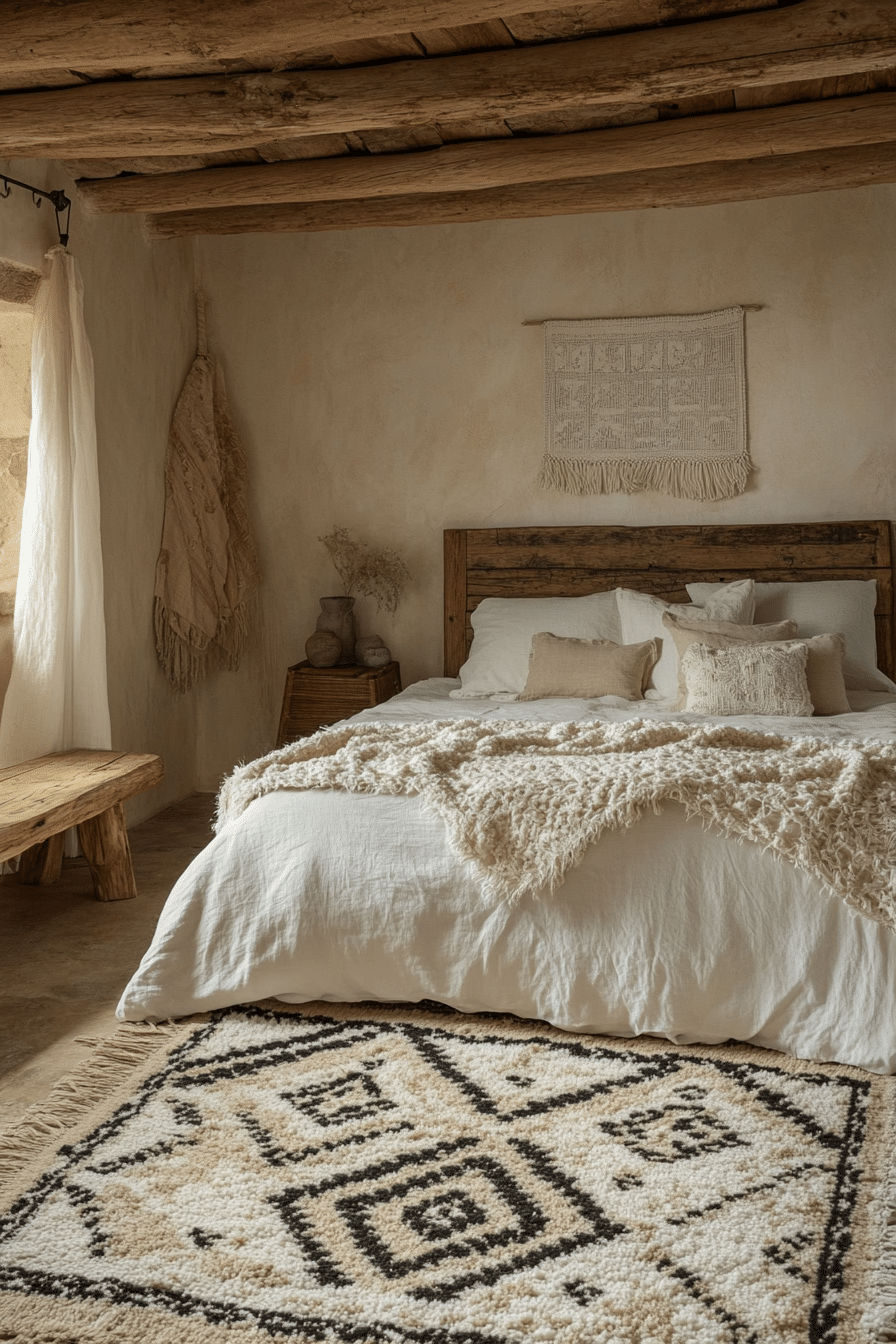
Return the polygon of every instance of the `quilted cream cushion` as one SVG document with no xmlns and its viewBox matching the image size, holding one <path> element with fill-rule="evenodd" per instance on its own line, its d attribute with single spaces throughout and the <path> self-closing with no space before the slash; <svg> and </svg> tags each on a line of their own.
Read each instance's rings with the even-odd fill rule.
<svg viewBox="0 0 896 1344">
<path fill-rule="evenodd" d="M 682 659 L 687 691 L 686 710 L 709 715 L 753 715 L 807 717 L 814 713 L 806 676 L 808 653 L 806 644 L 797 641 L 790 643 L 740 644 L 716 650 L 700 643 L 691 644 Z"/>
<path fill-rule="evenodd" d="M 593 698 L 608 695 L 618 696 L 628 700 L 640 700 L 649 679 L 650 671 L 659 656 L 659 640 L 651 640 L 635 645 L 621 645 L 608 641 L 557 637 L 551 633 L 543 632 L 533 636 L 527 682 L 519 700 L 562 697 Z"/>
</svg>

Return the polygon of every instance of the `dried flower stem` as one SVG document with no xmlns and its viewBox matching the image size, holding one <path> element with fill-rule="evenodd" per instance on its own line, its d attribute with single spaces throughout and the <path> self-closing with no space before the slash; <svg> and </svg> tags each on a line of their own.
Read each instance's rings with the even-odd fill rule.
<svg viewBox="0 0 896 1344">
<path fill-rule="evenodd" d="M 375 599 L 378 609 L 393 613 L 411 574 L 397 552 L 389 548 L 375 550 L 367 544 L 354 538 L 346 528 L 335 527 L 328 535 L 319 538 L 327 550 L 343 586 L 345 595 L 371 596 Z"/>
</svg>

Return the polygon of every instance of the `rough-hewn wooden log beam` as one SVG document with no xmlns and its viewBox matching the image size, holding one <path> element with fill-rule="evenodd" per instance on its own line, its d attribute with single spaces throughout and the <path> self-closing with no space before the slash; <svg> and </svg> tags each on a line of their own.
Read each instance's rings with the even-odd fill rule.
<svg viewBox="0 0 896 1344">
<path fill-rule="evenodd" d="M 896 182 L 896 146 L 890 144 L 751 160 L 680 167 L 549 184 L 539 183 L 495 190 L 355 201 L 222 209 L 169 213 L 147 217 L 146 228 L 151 238 L 168 238 L 194 234 L 237 234 L 253 232 L 301 232 L 426 225 L 665 207 L 682 207 L 750 200 Z"/>
<path fill-rule="evenodd" d="M 538 46 L 343 69 L 151 81 L 113 82 L 67 90 L 0 97 L 0 155 L 75 158 L 205 152 L 297 136 L 503 117 L 621 103 L 667 101 L 754 85 L 848 74 L 896 63 L 896 5 L 890 0 L 804 0 L 790 7 L 679 26 Z"/>
<path fill-rule="evenodd" d="M 113 178 L 81 183 L 81 196 L 90 210 L 113 212 L 157 212 L 263 204 L 338 200 L 489 189 L 529 182 L 546 182 L 690 164 L 783 155 L 855 145 L 896 141 L 896 93 L 886 92 L 839 99 L 563 135 L 449 145 L 436 150 L 383 156 L 299 161 L 243 167 L 208 168 L 189 172 Z"/>
<path fill-rule="evenodd" d="M 505 0 L 214 0 L 143 0 L 139 5 L 122 0 L 5 0 L 0 7 L 0 73 L 58 67 L 93 70 L 166 65 L 182 65 L 205 59 L 235 59 L 256 51 L 305 51 L 332 43 L 408 32 L 417 27 L 431 28 L 487 21 L 503 14 L 521 13 L 532 5 Z M 538 0 L 537 9 L 549 10 L 568 6 L 569 0 Z"/>
</svg>

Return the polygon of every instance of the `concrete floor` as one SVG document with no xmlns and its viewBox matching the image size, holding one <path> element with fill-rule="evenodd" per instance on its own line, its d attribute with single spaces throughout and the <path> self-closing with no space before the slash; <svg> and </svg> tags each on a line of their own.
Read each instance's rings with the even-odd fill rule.
<svg viewBox="0 0 896 1344">
<path fill-rule="evenodd" d="M 177 878 L 209 840 L 214 794 L 197 794 L 130 830 L 130 841 L 138 891 L 136 900 L 102 903 L 95 900 L 89 871 L 84 859 L 65 859 L 61 881 L 49 887 L 24 886 L 12 874 L 0 878 L 0 1129 L 15 1121 L 30 1105 L 43 1099 L 55 1083 L 88 1055 L 91 1046 L 77 1043 L 74 1038 L 108 1036 L 117 1024 L 114 1013 L 118 999 L 152 937 L 161 907 Z"/>
</svg>

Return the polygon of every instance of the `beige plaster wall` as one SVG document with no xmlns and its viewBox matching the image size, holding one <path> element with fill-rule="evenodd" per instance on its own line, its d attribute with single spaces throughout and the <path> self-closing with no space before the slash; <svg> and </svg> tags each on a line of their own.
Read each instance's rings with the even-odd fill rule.
<svg viewBox="0 0 896 1344">
<path fill-rule="evenodd" d="M 15 159 L 1 165 L 13 177 L 44 187 L 63 187 L 76 199 L 72 215 L 70 250 L 78 257 L 83 277 L 85 322 L 95 362 L 97 427 L 103 537 L 107 656 L 113 743 L 116 748 L 160 753 L 165 763 L 165 782 L 128 805 L 132 822 L 191 792 L 196 784 L 198 718 L 194 704 L 172 691 L 156 661 L 152 623 L 152 588 L 162 523 L 164 454 L 172 408 L 195 348 L 192 296 L 193 261 L 189 242 L 158 249 L 143 240 L 140 219 L 120 216 L 85 219 L 78 207 L 74 183 L 58 164 Z M 28 194 L 14 189 L 8 201 L 0 201 L 0 254 L 41 267 L 45 251 L 58 241 L 50 202 L 35 210 Z"/>
<path fill-rule="evenodd" d="M 383 634 L 401 661 L 405 683 L 441 671 L 441 530 L 446 526 L 588 521 L 633 524 L 895 516 L 896 280 L 892 251 L 896 187 L 881 187 L 783 200 L 697 209 L 420 229 L 197 240 L 195 266 L 209 295 L 209 336 L 227 374 L 232 410 L 249 455 L 253 484 L 252 508 L 265 576 L 258 626 L 240 672 L 217 675 L 183 698 L 171 691 L 155 659 L 151 618 L 152 585 L 163 510 L 163 466 L 168 423 L 193 352 L 193 248 L 186 242 L 146 244 L 137 219 L 74 217 L 71 243 L 85 277 L 85 316 L 95 356 L 110 690 L 115 746 L 158 751 L 167 763 L 165 784 L 133 805 L 132 818 L 144 816 L 196 787 L 214 788 L 225 771 L 273 744 L 285 667 L 301 658 L 323 594 L 334 590 L 334 576 L 317 537 L 339 522 L 374 543 L 398 546 L 415 579 L 395 617 L 377 615 L 369 599 L 358 603 L 363 631 Z M 768 305 L 748 318 L 747 339 L 751 448 L 757 471 L 748 493 L 730 502 L 700 504 L 652 495 L 580 498 L 541 491 L 534 485 L 541 449 L 541 332 L 523 319 L 700 311 L 739 302 Z M 52 213 L 17 193 L 0 205 L 0 252 L 36 265 L 55 238 Z M 39 185 L 71 184 L 54 165 L 15 162 L 7 170 Z"/>
<path fill-rule="evenodd" d="M 396 230 L 204 239 L 197 248 L 210 300 L 210 333 L 226 367 L 234 415 L 249 452 L 265 581 L 264 604 L 274 672 L 260 663 L 221 681 L 204 709 L 198 777 L 209 788 L 233 760 L 271 741 L 284 668 L 301 657 L 316 616 L 318 596 L 334 589 L 333 575 L 317 537 L 338 522 L 372 542 L 400 547 L 416 579 L 394 618 L 377 615 L 369 601 L 358 602 L 364 630 L 382 632 L 401 661 L 405 683 L 441 672 L 441 530 L 447 526 L 582 522 L 630 524 L 799 520 L 896 516 L 896 260 L 896 187 L 872 188 L 718 207 Z M 750 441 L 756 472 L 747 493 L 730 501 L 705 505 L 653 494 L 582 498 L 543 491 L 535 485 L 542 439 L 541 332 L 524 319 L 704 311 L 735 303 L 766 304 L 747 318 Z"/>
</svg>

